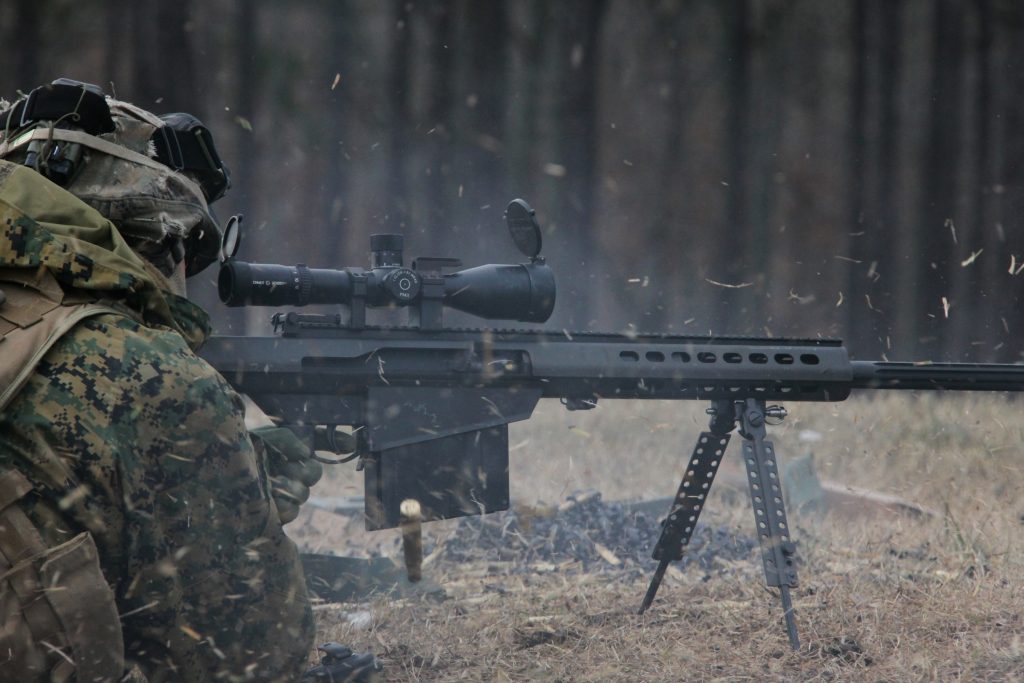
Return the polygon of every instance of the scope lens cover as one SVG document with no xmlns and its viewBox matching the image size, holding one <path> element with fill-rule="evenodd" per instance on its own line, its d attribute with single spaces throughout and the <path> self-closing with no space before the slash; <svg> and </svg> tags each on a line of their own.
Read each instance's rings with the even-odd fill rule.
<svg viewBox="0 0 1024 683">
<path fill-rule="evenodd" d="M 225 226 L 222 238 L 220 258 L 221 264 L 234 258 L 240 246 L 241 234 L 241 228 L 243 217 L 240 213 L 230 217 Z"/>
<path fill-rule="evenodd" d="M 509 231 L 513 240 L 520 252 L 529 258 L 534 258 L 540 253 L 542 244 L 541 231 L 534 212 L 527 202 L 521 199 L 514 199 L 506 208 L 506 220 Z"/>
</svg>

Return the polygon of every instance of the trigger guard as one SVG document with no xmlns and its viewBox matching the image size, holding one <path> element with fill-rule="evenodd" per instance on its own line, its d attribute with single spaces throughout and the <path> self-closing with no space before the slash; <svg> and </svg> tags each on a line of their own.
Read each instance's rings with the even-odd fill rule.
<svg viewBox="0 0 1024 683">
<path fill-rule="evenodd" d="M 341 455 L 341 450 L 336 440 L 337 428 L 335 423 L 330 425 L 325 425 L 327 429 L 326 437 L 328 445 L 336 455 Z M 358 452 L 354 452 L 347 457 L 334 459 L 318 456 L 315 450 L 312 453 L 314 459 L 320 463 L 334 465 L 350 462 L 358 457 Z"/>
</svg>

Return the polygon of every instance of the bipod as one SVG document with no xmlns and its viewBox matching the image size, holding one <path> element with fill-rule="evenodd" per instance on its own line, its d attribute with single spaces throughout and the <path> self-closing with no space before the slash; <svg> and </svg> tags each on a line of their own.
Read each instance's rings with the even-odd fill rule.
<svg viewBox="0 0 1024 683">
<path fill-rule="evenodd" d="M 786 410 L 779 406 L 766 407 L 764 400 L 748 399 L 742 400 L 716 400 L 708 411 L 711 416 L 709 429 L 700 435 L 652 555 L 659 563 L 638 613 L 643 614 L 652 603 L 670 562 L 681 560 L 697 523 L 734 428 L 738 425 L 743 440 L 743 452 L 766 582 L 769 587 L 779 587 L 789 639 L 794 650 L 799 650 L 799 641 L 789 589 L 798 585 L 794 561 L 795 547 L 790 538 L 777 464 L 773 444 L 765 438 L 767 420 L 773 418 L 780 420 L 786 416 Z"/>
</svg>

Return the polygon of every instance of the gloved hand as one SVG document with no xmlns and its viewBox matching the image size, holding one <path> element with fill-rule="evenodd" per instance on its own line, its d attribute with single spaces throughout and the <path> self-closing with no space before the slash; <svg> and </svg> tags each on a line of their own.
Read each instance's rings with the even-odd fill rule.
<svg viewBox="0 0 1024 683">
<path fill-rule="evenodd" d="M 286 524 L 297 518 L 300 505 L 309 499 L 310 489 L 322 476 L 322 465 L 314 459 L 312 451 L 287 427 L 266 426 L 253 429 L 249 433 L 253 441 L 261 445 L 266 455 L 266 464 L 272 492 L 282 524 Z"/>
</svg>

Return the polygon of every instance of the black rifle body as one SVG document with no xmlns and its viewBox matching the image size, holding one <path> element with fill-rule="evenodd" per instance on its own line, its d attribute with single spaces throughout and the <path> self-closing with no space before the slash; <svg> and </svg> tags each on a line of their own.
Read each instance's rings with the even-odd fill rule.
<svg viewBox="0 0 1024 683">
<path fill-rule="evenodd" d="M 240 391 L 249 395 L 264 411 L 300 432 L 321 424 L 355 426 L 359 453 L 366 475 L 366 524 L 371 529 L 397 526 L 401 501 L 411 497 L 421 502 L 427 520 L 506 509 L 508 505 L 508 423 L 529 418 L 540 398 L 561 398 L 571 410 L 590 408 L 599 399 L 683 399 L 717 401 L 842 401 L 855 389 L 1024 390 L 1024 365 L 928 364 L 852 361 L 839 340 L 575 333 L 558 331 L 386 328 L 348 329 L 327 316 L 289 314 L 281 318 L 281 335 L 266 337 L 213 337 L 201 354 Z"/>
</svg>

